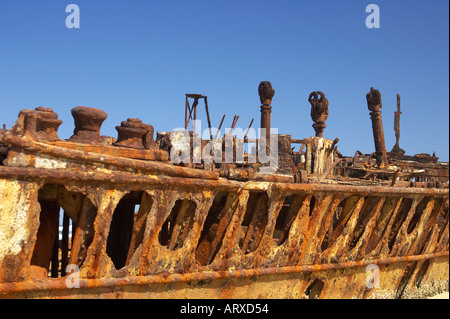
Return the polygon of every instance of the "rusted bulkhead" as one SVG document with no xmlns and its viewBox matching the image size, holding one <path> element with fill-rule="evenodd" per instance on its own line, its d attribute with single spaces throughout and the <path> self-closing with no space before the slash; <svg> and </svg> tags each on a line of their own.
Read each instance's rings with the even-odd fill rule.
<svg viewBox="0 0 450 319">
<path fill-rule="evenodd" d="M 22 110 L 15 124 L 9 129 L 0 130 L 0 241 L 0 298 L 352 298 L 405 298 L 422 297 L 448 289 L 449 219 L 448 164 L 438 162 L 434 155 L 391 156 L 387 152 L 385 165 L 382 151 L 345 157 L 337 149 L 339 139 L 323 138 L 329 102 L 319 90 L 309 97 L 316 136 L 297 140 L 288 135 L 278 134 L 277 164 L 272 174 L 262 174 L 263 165 L 249 161 L 248 153 L 240 163 L 172 163 L 170 153 L 177 142 L 176 134 L 157 132 L 155 141 L 153 126 L 131 118 L 117 126 L 118 138 L 100 136 L 100 126 L 108 114 L 96 109 L 81 107 L 73 109 L 75 126 L 74 135 L 67 140 L 60 140 L 56 131 L 62 122 L 51 109 Z M 375 265 L 380 273 L 378 287 L 369 286 L 367 279 Z M 67 284 L 73 268 L 79 269 L 77 288 Z M 271 127 L 267 116 L 262 116 L 261 126 Z M 224 138 L 214 141 L 220 147 L 226 147 Z M 186 130 L 190 140 L 194 142 L 195 134 Z"/>
</svg>

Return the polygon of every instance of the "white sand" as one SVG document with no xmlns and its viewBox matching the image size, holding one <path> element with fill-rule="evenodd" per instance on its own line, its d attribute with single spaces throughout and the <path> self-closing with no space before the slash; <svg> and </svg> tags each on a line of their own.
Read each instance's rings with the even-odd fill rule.
<svg viewBox="0 0 450 319">
<path fill-rule="evenodd" d="M 435 296 L 428 298 L 431 299 L 449 299 L 449 292 L 445 292 L 440 294 L 439 294 Z"/>
</svg>

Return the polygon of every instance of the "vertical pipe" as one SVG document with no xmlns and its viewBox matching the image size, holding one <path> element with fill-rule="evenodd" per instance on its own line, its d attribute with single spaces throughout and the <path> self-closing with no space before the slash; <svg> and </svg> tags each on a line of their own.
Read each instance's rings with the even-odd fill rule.
<svg viewBox="0 0 450 319">
<path fill-rule="evenodd" d="M 218 135 L 219 135 L 220 131 L 221 128 L 225 118 L 225 114 L 224 114 L 221 121 L 215 136 L 214 139 L 217 139 Z"/>
<path fill-rule="evenodd" d="M 401 95 L 397 94 L 397 112 L 394 112 L 395 115 L 394 120 L 394 129 L 396 138 L 396 142 L 395 147 L 398 148 L 399 148 L 400 129 L 400 117 L 401 113 L 400 106 L 400 96 Z"/>
<path fill-rule="evenodd" d="M 192 107 L 194 111 L 193 128 L 193 132 L 195 135 L 196 128 L 197 112 L 198 98 L 195 98 L 194 103 L 193 101 L 193 105 Z"/>
<path fill-rule="evenodd" d="M 254 119 L 253 117 L 246 132 L 244 136 L 244 139 L 246 139 L 250 129 L 253 123 Z"/>
<path fill-rule="evenodd" d="M 65 276 L 66 274 L 66 268 L 68 264 L 68 256 L 69 236 L 69 218 L 64 212 L 63 223 L 61 247 L 61 276 Z"/>
<path fill-rule="evenodd" d="M 381 100 L 381 96 L 380 92 L 372 87 L 369 93 L 366 95 L 368 107 L 371 112 L 370 115 L 371 119 L 376 152 L 376 161 L 379 168 L 384 167 L 388 165 L 387 154 L 385 143 L 383 128 L 381 111 L 382 105 Z"/>
<path fill-rule="evenodd" d="M 380 168 L 384 164 L 385 167 L 387 163 L 387 154 L 385 146 L 385 142 L 383 129 L 381 112 L 373 112 L 369 115 L 371 115 L 372 125 L 375 145 L 377 161 L 377 164 Z"/>
<path fill-rule="evenodd" d="M 210 135 L 210 139 L 212 140 L 213 138 L 211 129 L 211 124 L 209 112 L 207 101 L 207 97 L 205 96 L 204 96 L 205 107 L 207 118 L 209 131 Z"/>
<path fill-rule="evenodd" d="M 261 112 L 261 123 L 260 128 L 266 130 L 266 140 L 270 141 L 271 117 L 271 111 L 272 107 L 271 104 L 275 91 L 269 81 L 263 81 L 259 83 L 258 91 L 259 95 L 261 104 L 260 108 Z"/>
<path fill-rule="evenodd" d="M 266 130 L 266 137 L 269 141 L 270 137 L 271 119 L 271 111 L 272 107 L 269 105 L 261 105 L 261 128 Z"/>
<path fill-rule="evenodd" d="M 187 132 L 188 122 L 188 117 L 189 105 L 188 96 L 186 96 L 185 105 L 185 129 Z"/>
<path fill-rule="evenodd" d="M 233 120 L 230 130 L 228 134 L 230 134 L 231 135 L 233 130 L 235 127 L 235 126 L 237 123 L 239 116 L 237 115 L 235 115 L 233 119 Z"/>
</svg>

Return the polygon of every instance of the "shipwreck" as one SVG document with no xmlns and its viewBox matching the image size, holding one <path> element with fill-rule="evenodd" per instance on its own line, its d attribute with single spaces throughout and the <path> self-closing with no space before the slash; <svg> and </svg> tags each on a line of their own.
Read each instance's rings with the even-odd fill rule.
<svg viewBox="0 0 450 319">
<path fill-rule="evenodd" d="M 390 152 L 386 149 L 381 112 L 381 92 L 372 88 L 366 96 L 375 145 L 373 154 L 356 153 L 345 156 L 338 151 L 339 139 L 324 138 L 329 102 L 322 91 L 312 92 L 309 99 L 315 136 L 297 139 L 285 134 L 271 134 L 272 102 L 275 92 L 270 82 L 264 81 L 259 86 L 261 120 L 260 127 L 265 133 L 258 138 L 248 135 L 253 120 L 243 136 L 233 136 L 237 115 L 228 134 L 219 134 L 224 117 L 216 134 L 212 131 L 206 95 L 185 94 L 185 132 L 154 132 L 153 126 L 131 117 L 117 126 L 118 138 L 100 135 L 100 127 L 108 115 L 100 109 L 79 106 L 72 109 L 75 127 L 73 136 L 66 140 L 58 138 L 58 127 L 63 123 L 51 108 L 22 109 L 14 126 L 0 130 L 0 298 L 420 298 L 448 290 L 449 264 L 449 163 L 439 161 L 435 154 L 407 155 L 400 147 L 400 95 L 394 122 L 396 143 Z M 208 119 L 208 139 L 198 135 L 188 124 L 196 124 L 197 110 L 203 101 Z M 200 151 L 215 157 L 216 161 L 194 160 L 196 152 Z M 227 149 L 231 150 L 230 161 L 225 161 Z M 260 161 L 269 154 L 269 161 Z"/>
</svg>

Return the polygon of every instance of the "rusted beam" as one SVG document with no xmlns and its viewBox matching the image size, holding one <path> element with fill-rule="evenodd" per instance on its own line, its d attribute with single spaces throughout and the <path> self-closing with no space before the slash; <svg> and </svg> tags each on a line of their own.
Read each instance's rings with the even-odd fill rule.
<svg viewBox="0 0 450 319">
<path fill-rule="evenodd" d="M 207 98 L 205 95 L 204 99 L 205 105 L 205 109 L 207 117 L 208 126 L 210 135 L 210 139 L 212 140 L 213 138 L 211 128 L 212 130 L 211 123 L 209 112 L 207 100 Z"/>
<path fill-rule="evenodd" d="M 95 181 L 116 184 L 123 184 L 131 188 L 144 184 L 155 185 L 198 187 L 216 188 L 221 187 L 232 189 L 237 189 L 242 188 L 242 184 L 235 181 L 208 179 L 190 178 L 162 176 L 144 175 L 133 174 L 124 172 L 107 173 L 101 172 L 91 172 L 77 171 L 61 170 L 38 168 L 10 167 L 0 166 L 0 177 L 5 178 L 13 178 L 23 180 L 39 180 L 48 183 L 59 183 L 62 181 L 76 181 L 90 182 Z M 215 171 L 215 175 L 220 175 Z M 203 170 L 197 170 L 201 172 Z"/>
<path fill-rule="evenodd" d="M 212 139 L 211 124 L 208 105 L 207 101 L 207 97 L 206 95 L 198 94 L 186 94 L 185 103 L 185 130 L 189 129 L 188 128 L 189 120 L 192 119 L 192 112 L 194 112 L 193 118 L 194 122 L 193 125 L 193 130 L 195 133 L 196 127 L 197 112 L 197 108 L 199 101 L 199 99 L 204 99 L 205 105 L 205 109 L 207 117 L 208 126 L 210 135 L 211 140 Z M 194 100 L 192 107 L 189 106 L 189 98 L 193 98 Z M 187 114 L 188 112 L 189 110 L 189 115 Z"/>
<path fill-rule="evenodd" d="M 220 130 L 223 124 L 225 118 L 225 114 L 224 114 L 221 121 L 215 136 L 214 139 L 218 139 L 217 138 L 220 132 Z"/>
<path fill-rule="evenodd" d="M 400 129 L 400 116 L 402 112 L 401 113 L 400 104 L 400 96 L 401 95 L 397 94 L 397 111 L 395 112 L 394 123 L 394 128 L 396 139 L 396 141 L 395 146 L 399 148 Z"/>
<path fill-rule="evenodd" d="M 396 142 L 390 153 L 390 156 L 397 159 L 402 159 L 405 152 L 404 150 L 400 148 L 399 144 L 400 134 L 400 116 L 402 113 L 400 107 L 400 96 L 401 95 L 397 94 L 397 110 L 394 114 L 394 128 L 396 140 Z"/>
<path fill-rule="evenodd" d="M 50 262 L 52 262 L 52 266 L 51 268 L 53 276 L 57 276 L 58 266 L 57 259 L 58 261 L 57 254 L 54 253 L 58 251 L 58 228 L 59 206 L 58 204 L 50 201 L 41 201 L 40 204 L 41 208 L 41 212 L 39 215 L 39 226 L 37 238 L 33 251 L 33 254 L 31 258 L 31 265 L 38 266 L 47 271 L 49 270 Z M 56 257 L 56 263 L 54 262 Z"/>
<path fill-rule="evenodd" d="M 244 188 L 250 190 L 267 190 L 269 183 L 243 183 L 235 181 L 219 180 L 206 180 L 164 176 L 139 175 L 122 172 L 117 172 L 113 174 L 100 172 L 85 172 L 37 168 L 9 167 L 0 166 L 0 177 L 5 178 L 14 178 L 22 180 L 40 180 L 47 183 L 57 183 L 63 180 L 68 181 L 77 181 L 106 182 L 114 184 L 123 184 L 133 189 L 140 185 L 146 184 L 153 185 L 180 186 L 206 188 L 219 188 L 235 190 Z M 380 186 L 340 185 L 326 184 L 298 184 L 287 181 L 293 181 L 293 177 L 289 176 L 276 175 L 272 175 L 265 177 L 256 174 L 255 179 L 263 178 L 261 180 L 273 182 L 270 186 L 277 190 L 290 193 L 299 192 L 312 192 L 351 193 L 365 195 L 383 194 L 390 195 L 421 195 L 446 197 L 449 193 L 449 189 L 427 188 L 412 188 Z M 278 176 L 283 181 L 279 183 Z"/>
<path fill-rule="evenodd" d="M 23 149 L 32 152 L 36 152 L 53 156 L 60 159 L 69 159 L 84 162 L 91 162 L 107 164 L 119 167 L 123 167 L 137 169 L 141 169 L 151 173 L 173 176 L 212 179 L 218 179 L 218 174 L 214 172 L 176 166 L 167 163 L 152 161 L 135 160 L 128 158 L 87 152 L 73 149 L 69 149 L 36 142 L 14 136 L 8 136 L 3 140 L 7 143 L 18 146 Z"/>
<path fill-rule="evenodd" d="M 79 279 L 80 288 L 97 288 L 114 287 L 136 285 L 163 284 L 168 283 L 198 281 L 201 280 L 214 280 L 230 278 L 239 278 L 257 276 L 311 272 L 365 267 L 372 264 L 377 265 L 394 264 L 396 263 L 422 261 L 449 256 L 449 251 L 426 254 L 409 256 L 393 257 L 355 261 L 310 265 L 291 266 L 271 268 L 243 269 L 239 270 L 235 269 L 231 269 L 224 271 L 203 272 L 182 274 L 157 275 L 139 276 L 132 276 L 120 278 Z M 40 290 L 67 290 L 65 277 L 60 279 L 33 282 L 5 283 L 0 284 L 0 295 L 22 292 L 28 292 Z"/>
<path fill-rule="evenodd" d="M 291 139 L 291 143 L 299 144 L 303 144 L 307 143 L 307 139 Z"/>
<path fill-rule="evenodd" d="M 189 117 L 188 113 L 190 108 L 189 106 L 189 102 L 188 97 L 186 94 L 185 101 L 185 130 L 187 131 L 189 121 Z"/>
<path fill-rule="evenodd" d="M 244 136 L 244 140 L 247 138 L 249 131 L 253 123 L 254 119 L 253 117 L 246 132 Z"/>
<path fill-rule="evenodd" d="M 233 120 L 230 130 L 228 134 L 230 134 L 231 135 L 234 128 L 235 128 L 235 124 L 236 125 L 239 118 L 238 114 L 237 116 L 236 114 L 233 119 Z"/>
<path fill-rule="evenodd" d="M 378 167 L 382 168 L 388 165 L 387 153 L 385 143 L 381 111 L 382 105 L 381 96 L 380 92 L 372 87 L 369 92 L 366 96 L 367 102 L 368 107 L 371 112 L 370 115 L 372 123 L 373 135 L 375 144 L 376 154 L 376 159 Z"/>
<path fill-rule="evenodd" d="M 169 161 L 169 154 L 165 151 L 154 149 L 150 150 L 144 149 L 138 149 L 121 147 L 109 145 L 101 145 L 83 144 L 66 141 L 54 141 L 44 143 L 12 135 L 7 135 L 4 139 L 5 144 L 12 146 L 17 146 L 26 150 L 41 152 L 48 155 L 52 155 L 63 158 L 67 158 L 71 156 L 80 157 L 81 154 L 85 154 L 86 158 L 88 158 L 90 153 L 94 153 L 102 156 L 111 156 L 117 158 L 123 158 L 158 161 Z"/>
<path fill-rule="evenodd" d="M 392 179 L 391 186 L 395 186 L 395 184 L 399 175 L 400 171 L 401 170 L 396 170 Z"/>
<path fill-rule="evenodd" d="M 196 128 L 197 112 L 198 98 L 195 98 L 193 103 L 192 108 L 194 110 L 193 127 L 193 132 L 196 132 Z"/>
<path fill-rule="evenodd" d="M 278 191 L 291 193 L 302 191 L 308 191 L 327 192 L 336 193 L 340 192 L 345 193 L 363 195 L 384 195 L 382 194 L 391 195 L 411 195 L 409 196 L 420 195 L 440 196 L 444 197 L 449 195 L 449 189 L 425 188 L 409 188 L 401 187 L 379 186 L 342 185 L 324 184 L 304 184 L 282 183 L 277 183 L 272 185 L 273 189 Z"/>
</svg>

